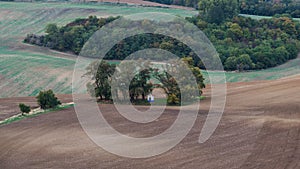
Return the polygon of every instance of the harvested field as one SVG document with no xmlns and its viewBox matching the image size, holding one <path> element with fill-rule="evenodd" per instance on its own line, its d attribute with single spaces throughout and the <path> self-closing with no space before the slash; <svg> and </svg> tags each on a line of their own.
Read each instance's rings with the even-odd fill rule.
<svg viewBox="0 0 300 169">
<path fill-rule="evenodd" d="M 282 80 L 233 83 L 228 83 L 228 93 L 225 113 L 216 131 L 208 141 L 202 144 L 197 143 L 210 103 L 210 91 L 209 87 L 203 92 L 208 98 L 201 102 L 201 106 L 196 123 L 186 138 L 174 148 L 164 154 L 144 159 L 132 159 L 119 157 L 111 154 L 98 147 L 89 139 L 80 126 L 73 108 L 56 112 L 45 114 L 6 125 L 0 127 L 0 165 L 2 169 L 21 168 L 119 168 L 123 169 L 146 168 L 190 168 L 201 169 L 233 168 L 252 169 L 256 168 L 265 169 L 296 169 L 300 167 L 300 112 L 300 95 L 296 92 L 300 92 L 300 75 Z M 112 126 L 124 134 L 134 136 L 150 136 L 162 132 L 172 124 L 177 115 L 178 107 L 168 107 L 164 113 L 157 121 L 142 125 L 130 122 L 121 117 L 112 105 L 100 105 L 103 113 Z M 4 110 L 3 106 L 7 105 L 11 110 L 20 101 L 28 103 L 34 102 L 33 97 L 23 98 L 5 99 L 1 100 L 0 113 Z M 66 95 L 60 97 L 69 101 L 72 96 Z M 146 109 L 146 107 L 139 107 L 139 109 Z"/>
</svg>

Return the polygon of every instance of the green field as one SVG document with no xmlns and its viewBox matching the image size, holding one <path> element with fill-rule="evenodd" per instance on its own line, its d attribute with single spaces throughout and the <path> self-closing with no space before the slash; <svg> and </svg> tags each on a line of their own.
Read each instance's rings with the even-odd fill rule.
<svg viewBox="0 0 300 169">
<path fill-rule="evenodd" d="M 132 14 L 147 12 L 163 12 L 184 17 L 196 15 L 197 11 L 164 8 L 146 7 L 119 5 L 97 4 L 54 3 L 26 3 L 0 2 L 0 97 L 9 97 L 35 95 L 41 90 L 46 89 L 53 89 L 55 93 L 71 93 L 71 87 L 73 68 L 75 62 L 76 56 L 71 56 L 49 50 L 44 48 L 23 44 L 22 41 L 28 33 L 42 34 L 47 23 L 56 23 L 63 25 L 78 18 L 83 18 L 92 15 L 102 17 Z M 226 72 L 227 81 L 231 82 L 259 80 L 267 80 L 276 79 L 300 73 L 300 60 L 296 59 L 278 67 L 266 70 L 242 73 L 230 72 Z M 219 76 L 220 72 L 213 72 L 213 75 Z M 204 71 L 204 76 L 208 79 L 207 75 Z"/>
<path fill-rule="evenodd" d="M 273 80 L 283 78 L 288 76 L 292 76 L 298 74 L 300 74 L 300 58 L 297 58 L 277 67 L 272 68 L 264 70 L 257 71 L 241 72 L 225 72 L 226 80 L 228 82 L 246 82 L 258 80 Z M 210 72 L 213 76 L 214 77 L 222 76 L 223 72 Z M 209 83 L 208 73 L 205 71 L 203 71 L 204 76 L 206 80 L 207 81 L 204 82 Z"/>
<path fill-rule="evenodd" d="M 75 62 L 73 59 L 59 58 L 42 54 L 38 54 L 34 53 L 19 51 L 14 51 L 3 48 L 0 48 L 0 80 L 1 78 L 0 85 L 1 83 L 0 90 L 1 92 L 0 95 L 2 97 L 19 96 L 26 96 L 28 95 L 33 96 L 37 94 L 41 90 L 50 88 L 54 90 L 59 93 L 71 93 L 71 78 L 72 74 L 73 66 Z"/>
</svg>

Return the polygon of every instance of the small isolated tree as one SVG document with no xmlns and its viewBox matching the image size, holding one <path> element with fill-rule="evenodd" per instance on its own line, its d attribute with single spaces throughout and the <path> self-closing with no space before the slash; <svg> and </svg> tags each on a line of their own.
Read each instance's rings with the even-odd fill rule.
<svg viewBox="0 0 300 169">
<path fill-rule="evenodd" d="M 61 103 L 57 98 L 51 89 L 47 91 L 40 91 L 38 96 L 36 98 L 38 103 L 41 108 L 42 109 L 46 109 L 53 108 L 61 104 Z"/>
<path fill-rule="evenodd" d="M 29 113 L 31 109 L 30 110 L 30 106 L 28 106 L 22 103 L 20 103 L 19 106 L 20 110 L 22 113 L 22 114 L 26 113 L 27 115 Z"/>
</svg>

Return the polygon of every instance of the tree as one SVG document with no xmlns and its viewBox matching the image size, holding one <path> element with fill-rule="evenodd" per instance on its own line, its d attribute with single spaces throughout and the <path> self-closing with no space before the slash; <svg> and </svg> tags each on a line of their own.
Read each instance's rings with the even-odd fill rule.
<svg viewBox="0 0 300 169">
<path fill-rule="evenodd" d="M 236 69 L 240 71 L 248 70 L 253 68 L 254 66 L 254 65 L 249 55 L 247 54 L 244 54 L 240 55 L 240 56 L 236 58 L 236 65 L 237 63 Z"/>
<path fill-rule="evenodd" d="M 281 0 L 281 2 L 285 4 L 286 8 L 292 1 L 293 0 Z"/>
<path fill-rule="evenodd" d="M 89 83 L 88 85 L 87 83 L 87 89 L 88 87 L 89 91 L 93 91 L 96 93 L 94 93 L 96 97 L 100 97 L 100 100 L 110 100 L 111 98 L 111 77 L 113 74 L 115 70 L 115 66 L 113 63 L 112 65 L 107 62 L 103 60 L 98 65 L 98 62 L 97 61 L 93 62 L 86 68 L 87 72 L 85 75 L 91 76 L 92 81 L 93 79 L 93 84 Z M 90 92 L 91 94 L 94 92 Z"/>
<path fill-rule="evenodd" d="M 208 22 L 213 23 L 219 24 L 223 22 L 227 19 L 230 19 L 238 15 L 239 11 L 238 2 L 238 0 L 199 0 L 198 6 L 200 11 L 200 16 L 202 16 L 202 18 Z"/>
<path fill-rule="evenodd" d="M 197 83 L 197 88 L 195 88 L 189 84 L 181 86 L 183 87 L 179 89 L 178 82 L 179 82 L 183 84 L 187 81 L 187 82 L 191 79 L 186 75 L 187 71 L 182 71 L 179 69 L 183 66 L 177 66 L 172 63 L 166 65 L 166 71 L 159 72 L 159 70 L 158 69 L 154 70 L 153 77 L 157 79 L 161 83 L 158 87 L 162 88 L 167 96 L 167 101 L 169 105 L 177 105 L 182 102 L 181 101 L 181 93 L 184 91 L 185 95 L 189 95 L 189 97 L 184 99 L 188 101 L 193 101 L 196 99 L 194 93 L 198 92 L 200 96 L 202 93 L 202 88 L 204 88 L 205 87 L 204 80 L 199 68 L 194 66 L 194 60 L 190 57 L 186 57 L 181 59 L 188 67 L 190 69 L 194 76 Z M 175 79 L 170 73 L 167 72 L 172 72 L 172 74 L 177 74 L 179 79 Z"/>
<path fill-rule="evenodd" d="M 232 57 L 228 57 L 225 62 L 224 65 L 226 70 L 236 70 L 236 64 L 237 66 L 236 57 L 234 56 L 230 56 Z"/>
<path fill-rule="evenodd" d="M 45 109 L 54 108 L 61 104 L 61 103 L 55 95 L 51 89 L 50 90 L 44 91 L 40 91 L 38 96 L 36 97 L 37 99 L 38 105 L 42 108 L 40 109 Z"/>
<path fill-rule="evenodd" d="M 26 114 L 30 112 L 31 111 L 30 106 L 28 106 L 22 103 L 20 103 L 19 106 L 20 110 L 22 113 L 22 114 L 26 113 Z"/>
<path fill-rule="evenodd" d="M 241 27 L 236 23 L 232 23 L 230 26 L 230 27 L 227 33 L 228 33 L 228 35 L 230 38 L 235 40 L 238 41 L 242 38 L 243 34 L 243 31 Z"/>
<path fill-rule="evenodd" d="M 59 31 L 59 27 L 58 29 L 57 24 L 55 24 L 51 23 L 53 24 L 48 24 L 46 27 L 46 31 L 45 32 L 49 34 L 57 34 Z"/>
<path fill-rule="evenodd" d="M 46 46 L 50 48 L 56 49 L 57 47 L 58 49 L 59 42 L 61 37 L 60 35 L 58 26 L 55 24 L 48 24 L 46 27 L 46 31 L 44 31 L 48 34 L 45 37 L 45 42 L 47 42 Z"/>
<path fill-rule="evenodd" d="M 132 101 L 137 100 L 140 95 L 142 96 L 142 100 L 145 100 L 145 96 L 151 93 L 153 87 L 152 83 L 147 82 L 150 80 L 151 76 L 151 70 L 153 69 L 145 69 L 141 71 L 140 71 L 138 75 L 135 76 L 132 80 L 130 84 L 129 89 L 130 98 Z"/>
</svg>

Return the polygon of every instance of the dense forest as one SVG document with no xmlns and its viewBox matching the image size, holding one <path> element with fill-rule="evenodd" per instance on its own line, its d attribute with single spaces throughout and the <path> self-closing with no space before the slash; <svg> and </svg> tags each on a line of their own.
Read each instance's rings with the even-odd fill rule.
<svg viewBox="0 0 300 169">
<path fill-rule="evenodd" d="M 277 14 L 288 14 L 292 17 L 296 18 L 300 18 L 300 2 L 295 0 L 268 0 L 264 1 L 256 0 L 243 0 L 241 1 L 240 2 L 240 13 L 244 14 L 257 15 L 269 16 L 273 16 Z"/>
<path fill-rule="evenodd" d="M 220 56 L 226 70 L 232 70 L 259 69 L 263 69 L 281 64 L 290 59 L 296 58 L 298 53 L 300 50 L 299 42 L 300 38 L 300 24 L 297 22 L 293 22 L 292 19 L 285 17 L 257 20 L 245 17 L 235 17 L 229 22 L 225 22 L 219 25 L 212 23 L 208 23 L 196 17 L 188 19 L 204 31 L 216 48 Z"/>
<path fill-rule="evenodd" d="M 256 15 L 269 16 L 273 16 L 277 14 L 288 14 L 292 17 L 296 18 L 300 18 L 300 2 L 295 0 L 241 0 L 228 0 L 224 1 L 216 0 L 147 0 L 153 2 L 154 2 L 171 5 L 177 5 L 191 7 L 198 9 L 201 7 L 201 4 L 206 4 L 213 3 L 217 4 L 230 2 L 233 3 L 238 3 L 240 13 L 245 14 Z"/>
<path fill-rule="evenodd" d="M 297 54 L 300 50 L 300 24 L 287 17 L 283 17 L 268 19 L 256 20 L 246 17 L 236 16 L 229 21 L 225 21 L 221 23 L 211 23 L 198 16 L 186 19 L 196 25 L 201 30 L 202 30 L 214 45 L 219 54 L 225 70 L 246 70 L 263 69 L 279 65 L 289 60 L 297 57 Z M 55 24 L 49 24 L 46 29 L 47 34 L 41 36 L 30 34 L 25 38 L 24 42 L 48 47 L 56 50 L 78 54 L 85 43 L 91 36 L 94 32 L 107 23 L 116 19 L 116 17 L 104 18 L 98 18 L 93 15 L 86 19 L 78 19 L 70 23 L 65 26 L 59 27 Z M 193 57 L 197 66 L 204 68 L 203 64 L 197 58 L 190 48 L 175 39 L 163 35 L 145 34 L 141 34 L 125 39 L 114 46 L 106 55 L 106 59 L 116 60 L 121 60 L 136 51 L 148 48 L 159 48 L 167 50 L 175 54 L 180 57 Z"/>
</svg>

